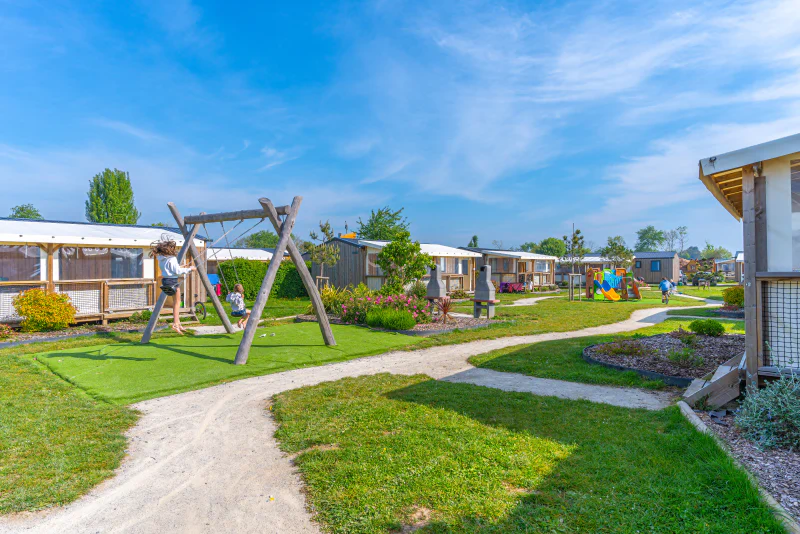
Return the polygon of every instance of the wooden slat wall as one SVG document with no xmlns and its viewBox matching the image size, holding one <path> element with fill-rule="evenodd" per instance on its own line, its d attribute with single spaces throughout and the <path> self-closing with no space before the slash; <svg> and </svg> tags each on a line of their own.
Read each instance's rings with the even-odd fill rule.
<svg viewBox="0 0 800 534">
<path fill-rule="evenodd" d="M 349 285 L 357 286 L 360 283 L 365 283 L 366 254 L 366 250 L 352 244 L 334 240 L 331 244 L 339 249 L 339 259 L 336 265 L 325 267 L 324 276 L 329 277 L 330 284 L 337 288 L 343 288 Z M 320 267 L 317 263 L 312 263 L 312 277 L 320 276 Z"/>
<path fill-rule="evenodd" d="M 14 245 L 0 245 L 0 280 L 15 281 L 30 281 L 39 280 L 41 276 L 41 262 L 40 249 L 38 246 Z"/>
</svg>

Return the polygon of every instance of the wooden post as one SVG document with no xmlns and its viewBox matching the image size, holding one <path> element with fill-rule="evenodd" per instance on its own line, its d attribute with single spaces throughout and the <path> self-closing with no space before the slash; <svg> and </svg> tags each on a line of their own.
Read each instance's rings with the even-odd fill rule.
<svg viewBox="0 0 800 534">
<path fill-rule="evenodd" d="M 196 224 L 191 231 L 188 230 L 183 218 L 174 203 L 169 202 L 168 206 L 180 228 L 185 240 L 189 245 L 188 250 L 192 257 L 198 275 L 207 292 L 211 295 L 212 303 L 216 311 L 220 318 L 227 333 L 233 333 L 234 330 L 227 315 L 227 313 L 213 289 L 204 267 L 201 257 L 193 241 L 194 234 L 197 227 Z M 184 295 L 184 299 L 188 298 Z M 186 284 L 188 289 L 189 284 Z M 191 234 L 192 239 L 189 238 Z"/>
<path fill-rule="evenodd" d="M 752 386 L 757 387 L 758 381 L 759 354 L 757 324 L 757 312 L 758 308 L 756 278 L 756 229 L 754 174 L 753 165 L 747 165 L 742 168 L 743 201 L 742 205 L 745 269 L 745 280 L 744 284 L 745 302 L 745 324 L 746 382 L 748 387 Z"/>
<path fill-rule="evenodd" d="M 238 365 L 245 364 L 257 329 L 260 317 L 267 302 L 284 253 L 291 238 L 291 234 L 302 197 L 296 196 L 282 225 L 279 234 L 279 239 L 251 311 L 250 318 L 246 325 L 242 340 L 237 351 L 234 363 Z M 262 205 L 266 204 L 268 213 L 274 208 L 268 199 L 259 199 Z"/>
<path fill-rule="evenodd" d="M 287 247 L 291 259 L 294 263 L 309 296 L 326 346 L 335 346 L 336 342 L 331 329 L 328 317 L 326 312 L 319 292 L 296 244 L 290 238 Z M 280 232 L 280 223 L 277 212 L 271 209 L 271 203 L 265 199 L 259 199 L 263 207 L 276 232 Z"/>
</svg>

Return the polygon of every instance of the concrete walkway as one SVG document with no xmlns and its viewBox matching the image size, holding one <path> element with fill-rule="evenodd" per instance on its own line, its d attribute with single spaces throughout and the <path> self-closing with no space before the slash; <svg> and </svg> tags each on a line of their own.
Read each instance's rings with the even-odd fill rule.
<svg viewBox="0 0 800 534">
<path fill-rule="evenodd" d="M 133 406 L 143 413 L 137 425 L 128 432 L 128 455 L 115 476 L 72 504 L 46 513 L 24 514 L 0 519 L 0 532 L 139 533 L 164 532 L 319 533 L 306 508 L 301 482 L 289 458 L 279 450 L 274 438 L 275 426 L 266 409 L 271 396 L 283 391 L 342 378 L 381 373 L 410 374 L 423 373 L 437 379 L 566 398 L 604 402 L 622 406 L 658 409 L 672 402 L 665 393 L 586 385 L 476 369 L 467 362 L 468 357 L 502 348 L 545 341 L 630 331 L 656 324 L 667 318 L 665 310 L 636 310 L 627 321 L 575 331 L 493 339 L 406 352 L 400 351 L 351 361 L 246 379 L 192 392 L 146 401 Z"/>
</svg>

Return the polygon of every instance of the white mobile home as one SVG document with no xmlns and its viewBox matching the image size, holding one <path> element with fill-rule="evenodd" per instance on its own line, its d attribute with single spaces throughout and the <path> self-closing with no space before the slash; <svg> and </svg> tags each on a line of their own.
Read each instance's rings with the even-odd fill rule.
<svg viewBox="0 0 800 534">
<path fill-rule="evenodd" d="M 160 276 L 157 261 L 149 256 L 150 244 L 163 236 L 175 240 L 179 247 L 184 242 L 183 237 L 176 229 L 143 226 L 9 219 L 1 218 L 0 223 L 0 322 L 13 323 L 19 321 L 12 303 L 15 296 L 29 288 L 39 288 L 49 291 L 68 294 L 77 311 L 77 321 L 90 321 L 126 317 L 137 311 L 152 307 L 157 295 Z M 196 301 L 205 301 L 205 291 L 193 273 L 184 280 L 184 309 L 191 309 Z M 198 237 L 194 243 L 202 253 L 206 243 Z"/>
</svg>

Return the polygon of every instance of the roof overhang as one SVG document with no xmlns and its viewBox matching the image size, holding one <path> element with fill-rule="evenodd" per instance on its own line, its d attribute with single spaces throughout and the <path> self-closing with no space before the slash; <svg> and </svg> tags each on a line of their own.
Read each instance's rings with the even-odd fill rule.
<svg viewBox="0 0 800 534">
<path fill-rule="evenodd" d="M 800 152 L 800 133 L 790 136 L 700 160 L 699 165 L 699 178 L 707 188 L 727 211 L 739 221 L 742 217 L 742 167 L 758 164 L 766 160 L 774 159 Z"/>
</svg>

